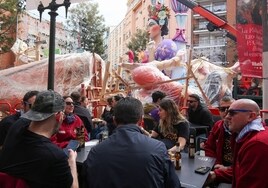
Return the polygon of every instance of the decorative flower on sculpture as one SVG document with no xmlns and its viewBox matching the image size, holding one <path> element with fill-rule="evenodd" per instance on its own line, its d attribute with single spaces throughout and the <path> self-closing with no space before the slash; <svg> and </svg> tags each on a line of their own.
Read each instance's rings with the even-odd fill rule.
<svg viewBox="0 0 268 188">
<path fill-rule="evenodd" d="M 170 9 L 166 6 L 158 2 L 155 6 L 151 5 L 148 6 L 149 18 L 154 20 L 158 21 L 159 25 L 161 25 L 161 26 L 165 24 L 166 20 L 166 19 L 170 17 Z"/>
</svg>

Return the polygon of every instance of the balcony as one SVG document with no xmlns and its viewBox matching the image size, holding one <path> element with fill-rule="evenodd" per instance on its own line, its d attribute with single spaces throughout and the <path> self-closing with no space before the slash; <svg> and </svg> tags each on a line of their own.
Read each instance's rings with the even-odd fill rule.
<svg viewBox="0 0 268 188">
<path fill-rule="evenodd" d="M 193 48 L 203 48 L 218 47 L 222 47 L 226 46 L 226 42 L 225 38 L 220 38 L 212 40 L 212 39 L 210 40 L 206 38 L 205 39 L 194 40 Z M 196 41 L 198 42 L 195 42 Z"/>
<path fill-rule="evenodd" d="M 226 64 L 226 48 L 225 46 L 219 47 L 212 47 L 202 46 L 204 47 L 197 48 L 193 48 L 193 59 L 197 58 L 204 57 L 208 58 L 210 62 L 212 62 L 214 64 L 219 65 L 221 66 Z"/>
</svg>

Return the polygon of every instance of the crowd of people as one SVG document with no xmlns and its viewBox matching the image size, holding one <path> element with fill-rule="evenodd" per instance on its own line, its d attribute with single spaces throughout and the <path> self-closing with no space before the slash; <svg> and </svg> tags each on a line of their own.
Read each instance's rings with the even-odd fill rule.
<svg viewBox="0 0 268 188">
<path fill-rule="evenodd" d="M 140 100 L 133 97 L 124 97 L 120 95 L 115 95 L 107 99 L 107 105 L 102 115 L 104 128 L 109 131 L 108 139 L 92 148 L 80 171 L 77 170 L 76 158 L 77 153 L 70 149 L 67 156 L 63 150 L 71 139 L 75 141 L 77 128 L 83 127 L 85 141 L 89 141 L 92 128 L 88 129 L 80 116 L 73 110 L 79 102 L 75 103 L 72 96 L 77 96 L 80 102 L 81 98 L 76 91 L 69 96 L 63 96 L 52 90 L 27 92 L 22 100 L 22 109 L 15 114 L 5 117 L 0 123 L 1 144 L 0 157 L 0 173 L 5 173 L 13 177 L 22 179 L 30 187 L 79 187 L 78 171 L 80 174 L 83 186 L 90 187 L 181 187 L 180 182 L 175 172 L 174 165 L 167 154 L 175 151 L 175 145 L 179 142 L 180 151 L 185 152 L 184 148 L 187 147 L 190 133 L 189 129 L 198 125 L 209 125 L 210 131 L 207 138 L 202 147 L 205 151 L 205 155 L 216 159 L 214 167 L 210 173 L 206 182 L 207 186 L 214 187 L 223 182 L 231 184 L 235 187 L 264 187 L 268 186 L 263 169 L 267 166 L 266 157 L 268 157 L 268 132 L 260 117 L 260 108 L 253 100 L 247 99 L 234 100 L 230 97 L 223 97 L 218 108 L 222 119 L 213 124 L 213 120 L 208 114 L 208 109 L 202 105 L 201 97 L 194 95 L 188 95 L 188 112 L 185 116 L 181 113 L 177 104 L 162 92 L 156 90 L 152 95 L 152 111 L 157 111 L 159 120 L 151 131 L 144 129 L 143 120 L 144 113 L 150 104 L 143 104 Z M 148 113 L 147 116 L 152 116 L 152 120 L 156 118 L 155 113 Z"/>
</svg>

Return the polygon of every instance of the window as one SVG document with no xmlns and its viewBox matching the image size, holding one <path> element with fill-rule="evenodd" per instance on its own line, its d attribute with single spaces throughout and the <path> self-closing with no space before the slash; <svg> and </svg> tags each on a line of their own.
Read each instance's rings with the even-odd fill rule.
<svg viewBox="0 0 268 188">
<path fill-rule="evenodd" d="M 216 2 L 214 3 L 213 4 L 213 10 L 214 12 L 221 11 L 225 11 L 226 9 L 226 3 L 224 2 Z"/>
</svg>

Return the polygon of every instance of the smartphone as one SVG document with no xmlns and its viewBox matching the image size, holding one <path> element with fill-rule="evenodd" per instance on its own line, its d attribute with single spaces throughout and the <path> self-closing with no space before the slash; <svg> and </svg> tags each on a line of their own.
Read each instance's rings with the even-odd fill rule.
<svg viewBox="0 0 268 188">
<path fill-rule="evenodd" d="M 212 168 L 203 166 L 201 167 L 197 167 L 199 168 L 195 169 L 195 173 L 204 174 L 205 174 L 211 170 L 211 169 Z"/>
<path fill-rule="evenodd" d="M 68 144 L 63 150 L 68 157 L 69 155 L 69 154 L 68 150 L 71 149 L 74 151 L 76 151 L 80 144 L 80 142 L 76 140 L 70 140 Z"/>
</svg>

